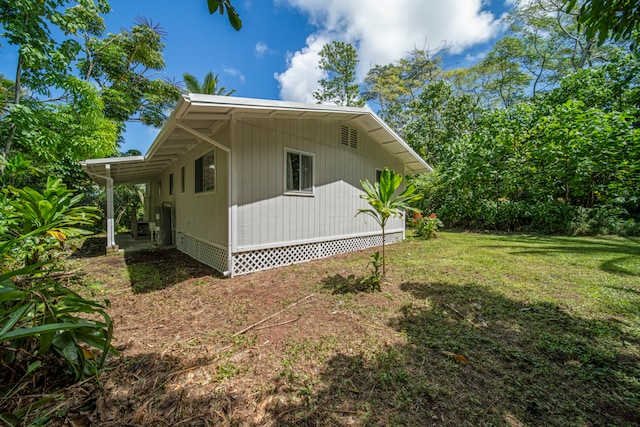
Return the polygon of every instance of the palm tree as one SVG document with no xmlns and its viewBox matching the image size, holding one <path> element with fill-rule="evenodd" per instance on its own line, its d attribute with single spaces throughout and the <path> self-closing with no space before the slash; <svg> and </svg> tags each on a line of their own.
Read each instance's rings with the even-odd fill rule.
<svg viewBox="0 0 640 427">
<path fill-rule="evenodd" d="M 385 250 L 386 238 L 385 229 L 387 221 L 390 217 L 402 217 L 405 210 L 418 212 L 416 209 L 408 205 L 411 202 L 422 199 L 422 194 L 414 194 L 417 188 L 412 184 L 409 186 L 400 194 L 394 197 L 394 194 L 399 187 L 402 181 L 402 175 L 385 168 L 380 175 L 379 181 L 373 185 L 367 180 L 361 180 L 360 182 L 366 193 L 359 196 L 371 205 L 372 209 L 359 209 L 357 214 L 364 213 L 369 215 L 374 218 L 381 227 L 382 231 L 382 277 L 384 278 L 386 271 L 386 263 Z"/>
<path fill-rule="evenodd" d="M 218 74 L 214 75 L 210 70 L 205 76 L 201 84 L 196 77 L 188 73 L 183 73 L 183 79 L 185 84 L 185 88 L 188 93 L 194 93 L 231 96 L 236 90 L 227 90 L 226 87 L 218 87 Z"/>
</svg>

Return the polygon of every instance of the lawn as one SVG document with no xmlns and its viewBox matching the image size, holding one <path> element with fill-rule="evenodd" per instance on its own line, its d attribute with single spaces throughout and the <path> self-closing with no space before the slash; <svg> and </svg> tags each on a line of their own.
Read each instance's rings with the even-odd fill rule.
<svg viewBox="0 0 640 427">
<path fill-rule="evenodd" d="M 52 392 L 56 402 L 30 415 L 47 419 L 51 425 L 96 425 L 211 426 L 215 425 L 494 426 L 640 426 L 640 239 L 541 237 L 447 232 L 430 241 L 411 239 L 388 247 L 388 276 L 380 292 L 360 292 L 357 281 L 368 274 L 367 261 L 373 250 L 227 279 L 173 250 L 111 256 L 75 255 L 67 268 L 85 271 L 78 278 L 96 298 L 110 300 L 120 358 L 113 358 L 99 378 Z"/>
</svg>

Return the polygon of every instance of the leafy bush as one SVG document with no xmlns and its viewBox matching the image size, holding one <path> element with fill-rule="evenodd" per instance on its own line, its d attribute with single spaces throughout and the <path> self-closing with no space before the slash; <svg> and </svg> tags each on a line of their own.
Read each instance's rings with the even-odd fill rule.
<svg viewBox="0 0 640 427">
<path fill-rule="evenodd" d="M 40 193 L 30 188 L 12 189 L 0 199 L 0 212 L 5 226 L 0 229 L 0 257 L 3 266 L 0 278 L 0 361 L 14 373 L 31 372 L 44 360 L 52 356 L 64 361 L 77 379 L 85 375 L 95 374 L 104 364 L 108 352 L 117 353 L 110 344 L 112 333 L 112 322 L 105 310 L 105 305 L 84 298 L 56 280 L 54 261 L 65 240 L 70 237 L 85 233 L 78 225 L 90 225 L 95 217 L 95 208 L 78 205 L 82 195 L 74 196 L 60 180 L 49 178 L 44 192 Z M 91 346 L 102 353 L 99 358 L 90 351 Z"/>
<path fill-rule="evenodd" d="M 383 277 L 382 272 L 383 258 L 379 251 L 377 251 L 370 256 L 368 265 L 372 266 L 372 270 L 369 276 L 366 277 L 361 280 L 360 284 L 365 286 L 368 291 L 381 290 L 381 281 Z"/>
<path fill-rule="evenodd" d="M 589 208 L 577 208 L 571 220 L 569 230 L 571 234 L 576 235 L 613 234 L 625 236 L 640 234 L 640 223 L 633 218 L 630 218 L 627 210 L 619 206 L 604 205 L 599 207 Z"/>
<path fill-rule="evenodd" d="M 5 206 L 0 209 L 7 225 L 5 232 L 5 238 L 23 236 L 21 243 L 13 248 L 14 257 L 18 258 L 17 252 L 27 265 L 39 263 L 41 254 L 45 253 L 51 255 L 55 254 L 55 249 L 61 247 L 67 238 L 90 233 L 78 226 L 92 225 L 98 217 L 98 208 L 78 205 L 83 196 L 73 194 L 60 179 L 49 177 L 44 191 L 41 193 L 29 187 L 21 189 L 9 188 L 11 196 L 5 199 Z M 42 230 L 37 233 L 31 233 L 38 229 Z"/>
<path fill-rule="evenodd" d="M 112 333 L 112 323 L 102 304 L 83 298 L 57 281 L 37 274 L 38 269 L 31 266 L 19 271 L 13 271 L 0 277 L 0 322 L 3 326 L 0 332 L 0 360 L 8 366 L 20 369 L 22 365 L 29 366 L 41 357 L 54 353 L 65 360 L 78 379 L 85 375 L 92 375 L 103 367 L 108 350 L 115 351 L 110 345 Z M 80 343 L 102 350 L 102 356 L 98 358 Z M 89 320 L 81 316 L 84 314 L 97 314 L 103 317 L 101 321 Z"/>
<path fill-rule="evenodd" d="M 437 237 L 437 232 L 443 225 L 442 221 L 437 217 L 435 213 L 431 213 L 428 217 L 423 217 L 420 215 L 419 217 L 415 217 L 414 221 L 415 235 L 418 237 L 426 239 L 435 238 Z"/>
</svg>

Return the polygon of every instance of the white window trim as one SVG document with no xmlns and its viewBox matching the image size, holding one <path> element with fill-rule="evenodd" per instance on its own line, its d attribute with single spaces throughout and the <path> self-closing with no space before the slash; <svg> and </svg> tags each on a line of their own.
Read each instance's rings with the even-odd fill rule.
<svg viewBox="0 0 640 427">
<path fill-rule="evenodd" d="M 300 196 L 313 197 L 315 194 L 316 169 L 315 162 L 315 154 L 301 150 L 293 148 L 284 147 L 283 176 L 283 181 L 284 195 L 295 196 Z M 302 155 L 306 156 L 311 157 L 312 161 L 312 182 L 311 191 L 295 191 L 287 190 L 287 156 L 289 153 Z"/>
<path fill-rule="evenodd" d="M 374 182 L 372 183 L 376 183 L 379 182 L 378 177 L 378 173 L 382 174 L 381 173 L 383 172 L 384 168 L 375 168 L 374 178 Z"/>
<path fill-rule="evenodd" d="M 204 195 L 216 194 L 218 185 L 217 178 L 217 165 L 218 155 L 215 148 L 205 152 L 201 155 L 198 156 L 193 159 L 194 170 L 193 174 L 194 180 L 193 191 L 194 189 L 194 196 L 197 197 Z M 214 188 L 213 190 L 196 192 L 195 189 L 195 173 L 196 175 L 195 167 L 196 161 L 201 158 L 203 158 L 212 153 L 213 153 L 214 176 L 213 180 Z"/>
</svg>

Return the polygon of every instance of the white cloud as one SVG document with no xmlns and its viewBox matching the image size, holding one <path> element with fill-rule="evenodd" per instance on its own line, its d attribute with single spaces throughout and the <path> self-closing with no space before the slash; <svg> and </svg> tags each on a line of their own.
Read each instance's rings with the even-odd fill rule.
<svg viewBox="0 0 640 427">
<path fill-rule="evenodd" d="M 307 38 L 307 46 L 300 51 L 290 54 L 287 60 L 288 69 L 282 73 L 275 73 L 274 76 L 280 84 L 280 95 L 281 99 L 285 100 L 315 103 L 312 92 L 318 88 L 318 81 L 322 76 L 322 71 L 317 67 L 319 59 L 319 53 L 322 48 L 329 40 L 317 35 L 312 35 Z"/>
<path fill-rule="evenodd" d="M 238 78 L 241 82 L 244 82 L 245 81 L 245 77 L 242 73 L 242 72 L 234 68 L 224 68 L 223 70 L 225 73 Z"/>
<path fill-rule="evenodd" d="M 309 14 L 309 19 L 317 28 L 317 32 L 307 38 L 307 47 L 290 55 L 287 71 L 274 75 L 281 85 L 281 99 L 307 101 L 312 97 L 311 93 L 318 87 L 317 81 L 320 76 L 317 54 L 324 43 L 336 40 L 350 42 L 357 48 L 360 61 L 357 72 L 361 80 L 373 65 L 387 64 L 399 59 L 415 48 L 435 49 L 447 45 L 453 54 L 460 53 L 471 46 L 488 41 L 499 32 L 501 25 L 498 17 L 483 9 L 484 0 L 323 0 L 278 0 Z"/>
<path fill-rule="evenodd" d="M 275 51 L 270 48 L 269 47 L 266 43 L 261 42 L 257 42 L 255 48 L 255 52 L 256 56 L 261 57 L 267 54 L 274 53 Z"/>
</svg>

